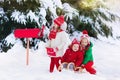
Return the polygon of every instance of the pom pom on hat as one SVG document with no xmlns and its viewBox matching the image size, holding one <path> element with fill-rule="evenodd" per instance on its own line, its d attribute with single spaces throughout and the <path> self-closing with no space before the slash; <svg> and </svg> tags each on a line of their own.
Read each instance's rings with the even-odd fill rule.
<svg viewBox="0 0 120 80">
<path fill-rule="evenodd" d="M 61 25 L 61 29 L 65 31 L 66 31 L 67 27 L 67 23 L 65 22 Z"/>
<path fill-rule="evenodd" d="M 82 36 L 80 37 L 80 41 L 84 38 L 85 38 L 89 41 L 87 42 L 90 42 L 90 38 L 88 34 L 88 31 L 87 30 L 83 30 L 82 32 Z"/>
<path fill-rule="evenodd" d="M 62 15 L 58 17 L 54 20 L 54 23 L 58 25 L 60 27 L 64 22 L 64 16 Z"/>
<path fill-rule="evenodd" d="M 82 33 L 83 34 L 88 34 L 87 30 L 83 30 Z"/>
</svg>

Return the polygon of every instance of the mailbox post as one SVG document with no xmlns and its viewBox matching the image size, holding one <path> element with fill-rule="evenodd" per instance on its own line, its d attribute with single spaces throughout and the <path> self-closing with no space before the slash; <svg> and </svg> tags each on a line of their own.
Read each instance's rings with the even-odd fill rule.
<svg viewBox="0 0 120 80">
<path fill-rule="evenodd" d="M 29 65 L 29 38 L 27 38 L 27 47 L 26 58 L 26 65 Z"/>
<path fill-rule="evenodd" d="M 43 31 L 45 27 L 43 25 L 41 31 L 39 28 L 27 29 L 16 29 L 14 32 L 15 37 L 18 38 L 26 38 L 27 42 L 26 56 L 26 65 L 29 65 L 29 41 L 30 43 L 29 38 L 36 38 L 44 36 L 43 35 Z"/>
</svg>

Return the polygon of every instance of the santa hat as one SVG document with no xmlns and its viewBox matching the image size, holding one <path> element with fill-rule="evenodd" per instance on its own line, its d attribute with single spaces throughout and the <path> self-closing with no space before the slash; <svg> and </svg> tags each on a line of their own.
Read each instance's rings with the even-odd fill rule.
<svg viewBox="0 0 120 80">
<path fill-rule="evenodd" d="M 62 15 L 58 17 L 54 20 L 54 23 L 58 25 L 60 27 L 64 22 L 64 16 Z"/>
<path fill-rule="evenodd" d="M 82 36 L 80 37 L 80 41 L 84 38 L 85 38 L 89 41 L 87 42 L 90 42 L 90 38 L 88 34 L 88 31 L 87 30 L 83 30 L 82 32 Z"/>
</svg>

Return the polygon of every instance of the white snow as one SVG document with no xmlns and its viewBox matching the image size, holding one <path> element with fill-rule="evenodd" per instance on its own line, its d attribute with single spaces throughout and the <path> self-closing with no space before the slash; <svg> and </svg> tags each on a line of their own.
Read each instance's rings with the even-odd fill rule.
<svg viewBox="0 0 120 80">
<path fill-rule="evenodd" d="M 61 71 L 63 72 L 59 72 L 55 69 L 53 73 L 49 73 L 49 67 L 50 59 L 47 55 L 44 47 L 45 43 L 40 41 L 38 50 L 35 51 L 31 49 L 29 51 L 29 64 L 27 67 L 26 62 L 26 50 L 22 45 L 21 41 L 19 39 L 17 40 L 15 39 L 13 34 L 10 34 L 6 39 L 8 43 L 16 44 L 6 53 L 0 53 L 0 76 L 0 80 L 120 80 L 120 68 L 119 70 L 120 64 L 120 59 L 119 61 L 120 55 L 120 41 L 113 38 L 112 37 L 106 38 L 99 35 L 98 34 L 99 40 L 91 39 L 94 45 L 93 49 L 93 53 L 95 65 L 94 65 L 97 71 L 97 73 L 96 75 L 92 75 L 86 72 L 86 71 L 83 73 L 74 73 L 73 71 L 65 70 Z M 71 17 L 72 19 L 73 14 L 78 15 L 78 12 L 67 4 L 62 5 L 60 1 L 61 0 L 41 0 L 42 4 L 42 6 L 40 14 L 45 18 L 46 14 L 45 8 L 46 9 L 49 7 L 55 18 L 56 13 L 55 8 L 56 10 L 56 5 L 61 8 L 62 8 L 66 11 L 68 11 L 68 14 L 65 14 Z M 22 13 L 18 11 L 14 11 L 11 17 L 16 20 L 16 21 L 21 22 L 24 24 L 26 23 L 26 16 Z M 106 23 L 114 27 L 113 30 L 114 36 L 119 36 L 120 34 L 120 28 L 118 27 L 120 23 L 119 21 L 111 24 L 110 23 Z M 31 20 L 35 19 L 38 23 L 38 19 L 36 15 L 32 11 L 27 14 L 31 17 Z M 73 36 L 79 39 L 80 33 L 78 35 L 78 32 L 74 32 L 75 35 Z M 88 18 L 86 18 L 86 20 L 90 20 L 91 23 L 93 21 Z M 85 18 L 81 16 L 81 20 L 83 18 Z M 47 32 L 45 33 L 48 33 L 48 29 Z M 71 40 L 73 39 L 72 37 Z"/>
<path fill-rule="evenodd" d="M 22 45 L 21 41 L 18 39 L 12 49 L 11 49 L 6 53 L 0 53 L 0 66 L 1 70 L 0 71 L 0 76 L 1 74 L 0 80 L 59 80 L 57 79 L 62 80 L 120 80 L 120 75 L 119 77 L 120 71 L 119 66 L 120 68 L 120 62 L 119 58 L 120 54 L 120 42 L 116 44 L 104 42 L 105 41 L 94 40 L 96 39 L 91 39 L 94 44 L 93 50 L 93 54 L 95 63 L 95 65 L 94 65 L 97 71 L 97 73 L 96 75 L 92 75 L 86 72 L 86 71 L 83 73 L 74 73 L 73 71 L 65 70 L 61 71 L 63 72 L 58 72 L 55 67 L 55 69 L 53 73 L 49 73 L 49 68 L 50 58 L 46 55 L 45 46 L 44 48 L 45 43 L 44 42 L 40 42 L 39 45 L 39 49 L 35 51 L 34 51 L 30 49 L 29 52 L 29 64 L 27 67 L 26 62 L 26 50 Z"/>
<path fill-rule="evenodd" d="M 49 7 L 49 9 L 53 15 L 53 17 L 57 17 L 56 10 L 57 6 L 58 7 L 62 9 L 62 7 L 63 9 L 62 4 L 60 0 L 40 0 L 41 2 L 41 6 L 46 9 L 48 9 Z"/>
<path fill-rule="evenodd" d="M 12 33 L 6 37 L 5 40 L 5 42 L 6 40 L 8 45 L 11 44 L 15 44 L 16 43 L 16 39 L 13 33 Z"/>
<path fill-rule="evenodd" d="M 89 18 L 91 17 L 86 17 L 82 15 L 79 17 L 81 22 L 82 21 L 85 23 L 92 23 L 90 24 L 94 23 L 93 19 Z"/>
<path fill-rule="evenodd" d="M 95 64 L 98 71 L 98 72 L 102 73 L 103 76 L 107 78 L 107 80 L 119 80 L 120 78 L 119 73 L 120 75 L 120 68 L 119 70 L 120 64 L 118 63 L 120 63 L 119 59 L 120 55 L 119 53 L 120 53 L 119 49 L 120 47 L 119 43 L 116 44 L 104 42 L 105 41 L 100 42 L 102 41 L 97 41 L 96 43 L 95 41 L 94 51 L 93 51 L 95 59 Z"/>
<path fill-rule="evenodd" d="M 71 20 L 74 16 L 78 16 L 79 14 L 77 10 L 71 7 L 68 3 L 64 3 L 63 5 L 63 9 L 65 13 L 65 16 L 68 16 Z"/>
<path fill-rule="evenodd" d="M 0 15 L 1 13 L 0 17 L 3 15 L 1 14 L 5 14 L 3 8 L 0 7 Z"/>
<path fill-rule="evenodd" d="M 26 16 L 22 13 L 18 11 L 14 10 L 14 11 L 11 16 L 12 20 L 14 20 L 18 22 L 19 23 L 26 24 Z"/>
<path fill-rule="evenodd" d="M 29 19 L 30 17 L 31 23 L 36 17 L 34 12 L 31 11 L 33 10 L 30 10 L 27 15 L 26 17 Z M 36 20 L 35 19 L 35 21 L 36 21 Z"/>
</svg>

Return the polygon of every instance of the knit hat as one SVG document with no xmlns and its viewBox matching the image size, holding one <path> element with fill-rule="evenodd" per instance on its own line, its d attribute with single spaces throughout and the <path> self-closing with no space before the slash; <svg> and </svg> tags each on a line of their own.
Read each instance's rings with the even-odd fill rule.
<svg viewBox="0 0 120 80">
<path fill-rule="evenodd" d="M 64 16 L 62 15 L 58 17 L 54 20 L 54 23 L 58 25 L 60 27 L 64 22 Z"/>
<path fill-rule="evenodd" d="M 78 40 L 75 38 L 74 38 L 72 42 L 72 44 L 80 44 Z"/>
<path fill-rule="evenodd" d="M 87 30 L 83 30 L 82 32 L 82 36 L 80 37 L 80 41 L 84 38 L 85 38 L 89 41 L 87 42 L 90 42 L 90 38 L 88 34 L 88 31 Z"/>
<path fill-rule="evenodd" d="M 80 44 L 78 40 L 75 38 L 74 38 L 70 46 L 68 47 L 71 48 L 71 50 L 74 44 L 78 44 L 79 45 Z"/>
</svg>

